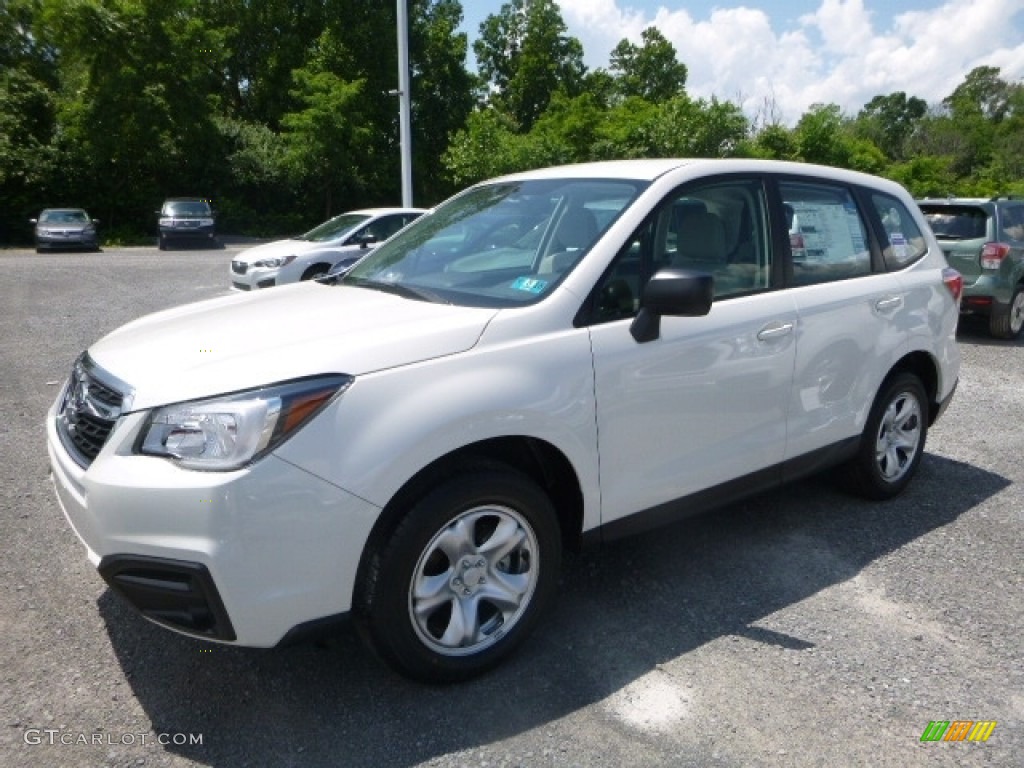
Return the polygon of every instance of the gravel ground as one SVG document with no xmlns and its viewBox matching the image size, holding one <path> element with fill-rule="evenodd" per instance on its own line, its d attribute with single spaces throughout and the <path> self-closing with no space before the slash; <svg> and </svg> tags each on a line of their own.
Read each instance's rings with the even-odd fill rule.
<svg viewBox="0 0 1024 768">
<path fill-rule="evenodd" d="M 994 342 L 975 326 L 961 328 L 962 379 L 951 409 L 933 430 L 918 478 L 904 497 L 883 506 L 850 499 L 823 479 L 812 480 L 567 561 L 560 600 L 540 630 L 509 663 L 477 682 L 450 688 L 421 687 L 394 676 L 369 657 L 349 630 L 319 642 L 270 651 L 211 646 L 149 625 L 106 590 L 60 512 L 49 483 L 42 421 L 75 356 L 98 337 L 142 313 L 225 293 L 231 245 L 226 250 L 166 252 L 142 248 L 91 254 L 39 254 L 0 250 L 2 333 L 0 340 L 0 574 L 1 766 L 887 766 L 1018 766 L 1024 751 L 1024 685 L 1022 539 L 1024 524 L 1024 342 Z M 987 743 L 922 743 L 919 739 L 931 720 L 997 720 Z"/>
</svg>

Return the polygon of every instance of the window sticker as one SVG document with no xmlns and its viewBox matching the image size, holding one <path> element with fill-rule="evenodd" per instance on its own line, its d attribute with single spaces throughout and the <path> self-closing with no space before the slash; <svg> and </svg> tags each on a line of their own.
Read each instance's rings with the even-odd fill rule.
<svg viewBox="0 0 1024 768">
<path fill-rule="evenodd" d="M 537 295 L 542 294 L 548 285 L 548 281 L 541 279 L 523 276 L 516 279 L 512 284 L 512 289 L 528 292 Z"/>
<path fill-rule="evenodd" d="M 907 241 L 902 233 L 894 232 L 889 234 L 889 240 L 894 252 L 894 256 L 901 261 L 908 258 L 909 256 L 907 249 Z"/>
</svg>

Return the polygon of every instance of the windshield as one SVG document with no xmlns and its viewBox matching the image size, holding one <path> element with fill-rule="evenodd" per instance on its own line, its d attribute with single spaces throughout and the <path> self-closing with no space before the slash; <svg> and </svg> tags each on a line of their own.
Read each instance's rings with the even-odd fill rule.
<svg viewBox="0 0 1024 768">
<path fill-rule="evenodd" d="M 358 263 L 340 284 L 386 290 L 405 296 L 466 306 L 507 307 L 526 305 L 542 299 L 585 255 L 602 234 L 649 183 L 638 181 L 581 179 L 556 179 L 495 183 L 472 188 L 424 216 Z"/>
<path fill-rule="evenodd" d="M 360 224 L 368 220 L 371 216 L 364 214 L 341 214 L 321 224 L 296 239 L 317 242 L 339 239 Z"/>
<path fill-rule="evenodd" d="M 189 217 L 211 217 L 211 210 L 209 204 L 202 201 L 175 201 L 165 203 L 163 213 L 166 216 Z"/>
<path fill-rule="evenodd" d="M 89 223 L 89 218 L 87 213 L 83 210 L 58 210 L 56 211 L 45 211 L 41 214 L 39 219 L 40 223 Z"/>
</svg>

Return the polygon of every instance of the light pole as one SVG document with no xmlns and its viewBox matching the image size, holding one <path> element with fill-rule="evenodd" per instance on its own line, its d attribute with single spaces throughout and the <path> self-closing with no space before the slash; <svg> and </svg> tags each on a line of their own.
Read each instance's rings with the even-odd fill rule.
<svg viewBox="0 0 1024 768">
<path fill-rule="evenodd" d="M 402 203 L 403 207 L 411 207 L 413 201 L 412 188 L 410 84 L 408 46 L 408 11 L 407 0 L 397 0 L 398 69 L 398 94 L 400 107 L 400 136 Z"/>
</svg>

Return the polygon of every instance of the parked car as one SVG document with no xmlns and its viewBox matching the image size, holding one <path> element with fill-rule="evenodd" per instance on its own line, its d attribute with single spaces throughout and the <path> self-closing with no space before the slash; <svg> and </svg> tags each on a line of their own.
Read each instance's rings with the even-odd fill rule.
<svg viewBox="0 0 1024 768">
<path fill-rule="evenodd" d="M 215 215 L 209 200 L 196 197 L 183 197 L 166 199 L 158 213 L 158 246 L 161 251 L 175 244 L 188 243 L 211 246 L 217 244 L 216 236 Z"/>
<path fill-rule="evenodd" d="M 834 466 L 847 486 L 869 499 L 884 500 L 904 491 L 922 460 L 928 430 L 954 396 L 961 360 L 955 338 L 961 285 L 912 198 L 898 184 L 867 175 L 813 165 L 750 160 L 656 160 L 600 163 L 538 170 L 477 184 L 424 215 L 361 260 L 335 286 L 314 281 L 201 302 L 138 319 L 95 343 L 78 358 L 46 421 L 55 489 L 68 519 L 106 582 L 147 618 L 173 630 L 220 642 L 267 648 L 349 615 L 368 644 L 392 667 L 416 679 L 445 682 L 465 679 L 492 667 L 524 641 L 556 594 L 562 551 L 644 530 Z M 794 261 L 784 206 L 797 211 L 810 259 Z"/>
<path fill-rule="evenodd" d="M 36 251 L 41 252 L 48 249 L 76 249 L 99 250 L 97 227 L 99 220 L 91 218 L 85 210 L 80 208 L 51 208 L 42 210 L 38 218 L 28 219 L 34 226 L 34 239 Z"/>
<path fill-rule="evenodd" d="M 423 213 L 421 208 L 374 208 L 343 213 L 328 220 L 300 236 L 264 244 L 240 252 L 231 260 L 230 275 L 232 288 L 245 291 L 324 277 L 338 262 L 350 265 L 367 253 L 371 245 L 384 241 Z"/>
<path fill-rule="evenodd" d="M 962 313 L 987 317 L 990 334 L 998 338 L 1013 339 L 1019 336 L 1024 325 L 1024 198 L 1000 197 L 984 199 L 951 197 L 918 201 L 949 263 L 963 275 L 965 283 L 961 307 Z"/>
</svg>

